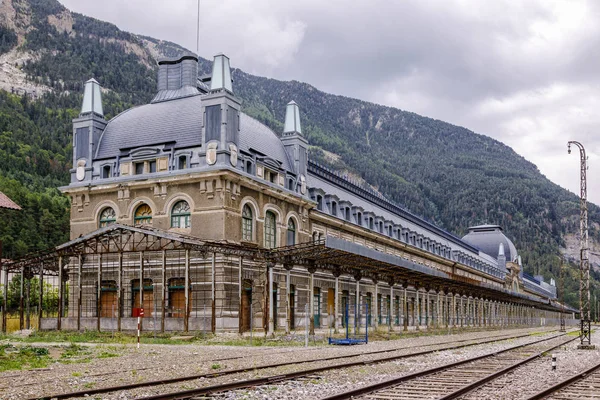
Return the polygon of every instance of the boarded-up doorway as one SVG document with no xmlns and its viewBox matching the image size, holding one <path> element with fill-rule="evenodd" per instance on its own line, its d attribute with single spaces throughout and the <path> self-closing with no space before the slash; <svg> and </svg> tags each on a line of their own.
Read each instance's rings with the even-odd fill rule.
<svg viewBox="0 0 600 400">
<path fill-rule="evenodd" d="M 251 328 L 251 314 L 252 292 L 252 280 L 244 280 L 242 283 L 242 294 L 240 311 L 241 313 L 241 332 L 249 331 Z"/>
<path fill-rule="evenodd" d="M 335 316 L 337 310 L 335 310 L 335 289 L 333 288 L 329 288 L 328 290 L 327 303 L 327 312 L 329 316 L 329 325 L 332 326 L 334 325 Z"/>
<path fill-rule="evenodd" d="M 154 307 L 154 301 L 153 284 L 151 279 L 144 279 L 143 284 L 144 284 L 143 291 L 143 304 L 144 314 L 147 318 L 152 315 Z M 134 294 L 132 308 L 138 308 L 140 304 L 140 299 L 139 280 L 137 279 L 132 281 L 132 289 Z M 132 310 L 132 316 L 135 316 L 133 309 Z"/>
<path fill-rule="evenodd" d="M 100 312 L 100 317 L 107 318 L 113 318 L 117 316 L 117 288 L 116 281 L 102 281 L 100 300 L 101 305 Z"/>
</svg>

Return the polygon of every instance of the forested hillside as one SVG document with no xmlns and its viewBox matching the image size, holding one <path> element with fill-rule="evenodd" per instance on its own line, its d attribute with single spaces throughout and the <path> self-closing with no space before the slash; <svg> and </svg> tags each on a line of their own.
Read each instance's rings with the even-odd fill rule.
<svg viewBox="0 0 600 400">
<path fill-rule="evenodd" d="M 522 253 L 527 272 L 557 278 L 560 261 L 559 248 L 565 245 L 565 235 L 577 233 L 578 226 L 578 198 L 549 181 L 531 164 L 502 143 L 460 127 L 405 111 L 345 97 L 327 94 L 301 81 L 284 82 L 251 75 L 234 70 L 234 90 L 243 101 L 244 110 L 280 132 L 287 101 L 294 100 L 301 106 L 303 129 L 311 145 L 311 158 L 361 178 L 390 199 L 458 235 L 463 235 L 469 225 L 488 223 L 500 224 Z M 0 188 L 25 208 L 21 213 L 0 211 L 5 224 L 0 225 L 0 237 L 4 243 L 5 256 L 15 257 L 68 240 L 68 201 L 55 188 L 68 182 L 68 171 L 71 167 L 71 119 L 78 115 L 83 81 L 95 77 L 107 91 L 104 95 L 104 108 L 108 118 L 133 105 L 148 102 L 156 90 L 155 57 L 175 54 L 183 49 L 175 44 L 121 31 L 114 25 L 70 12 L 54 0 L 4 0 L 0 10 L 0 59 L 16 68 L 12 76 L 0 76 L 9 91 L 0 91 Z M 598 207 L 590 206 L 591 238 L 600 242 L 600 215 Z M 570 304 L 576 304 L 577 272 L 571 267 L 567 284 Z M 18 84 L 20 78 L 37 88 L 35 97 L 24 96 Z M 210 72 L 210 62 L 201 59 L 201 74 Z"/>
</svg>

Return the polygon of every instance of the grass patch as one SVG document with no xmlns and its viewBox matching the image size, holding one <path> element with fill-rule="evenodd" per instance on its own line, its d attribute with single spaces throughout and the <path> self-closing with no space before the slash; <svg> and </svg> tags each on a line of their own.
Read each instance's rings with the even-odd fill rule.
<svg viewBox="0 0 600 400">
<path fill-rule="evenodd" d="M 64 349 L 59 361 L 64 364 L 79 363 L 86 363 L 91 361 L 90 355 L 92 352 L 89 348 L 73 343 Z"/>
<path fill-rule="evenodd" d="M 216 370 L 221 368 L 221 365 L 219 364 L 213 364 L 211 367 L 211 369 Z"/>
<path fill-rule="evenodd" d="M 113 353 L 106 351 L 101 351 L 97 356 L 97 358 L 102 358 L 100 359 L 107 358 L 118 357 L 121 355 L 114 353 Z"/>
<path fill-rule="evenodd" d="M 18 348 L 8 344 L 0 346 L 0 371 L 44 368 L 53 360 L 49 355 L 48 349 L 36 347 L 27 346 L 19 348 Z"/>
</svg>

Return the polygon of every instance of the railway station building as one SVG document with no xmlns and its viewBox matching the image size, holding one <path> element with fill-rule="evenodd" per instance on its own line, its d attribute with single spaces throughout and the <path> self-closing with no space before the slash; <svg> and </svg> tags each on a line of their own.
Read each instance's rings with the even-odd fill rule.
<svg viewBox="0 0 600 400">
<path fill-rule="evenodd" d="M 65 244 L 5 265 L 6 276 L 20 274 L 24 283 L 39 279 L 39 293 L 21 291 L 21 312 L 35 297 L 41 329 L 135 330 L 138 314 L 144 309 L 143 330 L 232 332 L 263 331 L 267 333 L 301 330 L 308 319 L 311 329 L 340 329 L 347 324 L 394 330 L 425 329 L 465 326 L 543 325 L 557 322 L 562 308 L 556 303 L 556 285 L 525 273 L 516 247 L 497 225 L 475 226 L 461 239 L 390 201 L 378 193 L 310 160 L 308 143 L 303 134 L 301 108 L 291 99 L 286 105 L 284 128 L 278 133 L 243 112 L 232 83 L 229 58 L 216 55 L 211 76 L 198 78 L 198 58 L 191 53 L 181 57 L 159 60 L 157 94 L 150 103 L 124 111 L 108 121 L 104 117 L 101 84 L 93 79 L 87 81 L 80 116 L 73 121 L 73 166 L 70 185 L 60 188 L 71 200 L 71 240 Z"/>
</svg>

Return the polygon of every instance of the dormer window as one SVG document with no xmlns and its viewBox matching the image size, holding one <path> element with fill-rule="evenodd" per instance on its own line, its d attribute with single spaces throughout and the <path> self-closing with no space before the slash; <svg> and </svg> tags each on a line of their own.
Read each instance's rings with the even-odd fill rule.
<svg viewBox="0 0 600 400">
<path fill-rule="evenodd" d="M 245 162 L 245 169 L 248 174 L 253 174 L 253 164 L 251 160 L 249 160 Z"/>
<path fill-rule="evenodd" d="M 140 175 L 144 173 L 144 162 L 139 162 L 134 164 L 135 172 L 136 175 Z"/>
<path fill-rule="evenodd" d="M 337 216 L 337 204 L 336 202 L 332 202 L 331 205 L 331 213 L 333 216 Z"/>
<path fill-rule="evenodd" d="M 323 197 L 319 195 L 318 194 L 316 198 L 317 204 L 317 209 L 320 211 L 324 210 L 323 209 Z"/>
<path fill-rule="evenodd" d="M 152 173 L 156 172 L 156 160 L 151 160 L 153 161 L 149 161 L 149 172 Z"/>
<path fill-rule="evenodd" d="M 187 156 L 183 155 L 178 157 L 178 168 L 179 170 L 186 169 L 188 166 L 187 160 Z"/>
<path fill-rule="evenodd" d="M 358 212 L 356 215 L 356 222 L 358 225 L 362 225 L 362 213 Z"/>
<path fill-rule="evenodd" d="M 102 178 L 105 179 L 110 178 L 112 174 L 111 173 L 112 168 L 111 167 L 110 165 L 106 165 L 102 167 Z"/>
<path fill-rule="evenodd" d="M 264 174 L 264 179 L 272 183 L 277 184 L 278 180 L 278 173 L 267 169 L 265 167 Z"/>
<path fill-rule="evenodd" d="M 369 229 L 373 230 L 374 228 L 374 219 L 371 217 L 369 217 Z"/>
</svg>

